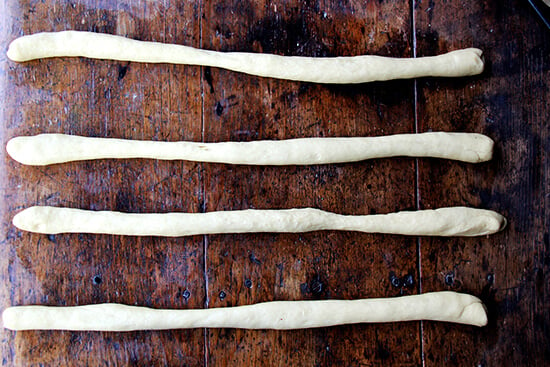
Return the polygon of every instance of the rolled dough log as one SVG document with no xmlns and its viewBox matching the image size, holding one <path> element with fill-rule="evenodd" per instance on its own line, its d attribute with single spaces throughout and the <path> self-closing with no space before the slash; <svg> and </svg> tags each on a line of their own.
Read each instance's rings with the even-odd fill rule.
<svg viewBox="0 0 550 367">
<path fill-rule="evenodd" d="M 492 234 L 503 229 L 506 224 L 505 217 L 493 211 L 463 207 L 452 207 L 433 210 L 407 211 L 387 214 L 369 215 L 342 215 L 311 208 L 276 210 L 246 210 L 193 213 L 138 214 L 107 211 L 95 211 L 45 206 L 34 206 L 19 212 L 13 219 L 13 224 L 23 230 L 47 234 L 70 233 L 94 233 L 143 236 L 165 236 L 172 237 L 205 234 L 261 232 L 276 232 L 293 233 L 323 230 L 342 230 L 410 235 L 455 236 L 475 236 Z"/>
<path fill-rule="evenodd" d="M 431 320 L 483 326 L 487 324 L 486 310 L 482 302 L 474 296 L 446 291 L 391 298 L 352 300 L 290 301 L 276 301 L 244 306 L 206 309 L 166 310 L 116 304 L 99 304 L 69 307 L 29 306 L 9 307 L 2 314 L 4 327 L 13 330 L 74 330 L 119 331 L 173 329 L 186 328 L 231 328 L 254 329 L 297 329 L 323 327 L 345 324 L 391 322 L 419 320 Z"/>
<path fill-rule="evenodd" d="M 86 57 L 90 58 L 155 63 L 165 63 L 199 65 L 217 67 L 259 76 L 322 83 L 359 83 L 430 76 L 441 77 L 454 77 L 476 75 L 483 71 L 484 64 L 481 58 L 482 51 L 474 48 L 458 50 L 437 56 L 414 58 L 395 58 L 365 55 L 348 57 L 318 58 L 234 52 L 220 52 L 198 49 L 186 46 L 134 40 L 119 36 L 79 31 L 63 31 L 50 33 L 39 33 L 18 38 L 11 42 L 7 54 L 11 60 L 21 62 L 40 58 L 57 57 Z"/>
<path fill-rule="evenodd" d="M 44 165 L 81 160 L 112 158 L 148 158 L 170 160 L 177 159 L 195 161 L 237 164 L 268 165 L 299 165 L 322 164 L 359 161 L 367 159 L 401 156 L 445 158 L 475 163 L 491 160 L 494 142 L 482 134 L 431 132 L 419 134 L 404 134 L 374 137 L 322 138 L 308 138 L 274 141 L 230 142 L 215 143 L 143 141 L 106 138 L 96 138 L 57 134 L 43 134 L 34 136 L 13 138 L 8 143 L 6 149 L 12 158 L 24 164 L 35 165 Z"/>
</svg>

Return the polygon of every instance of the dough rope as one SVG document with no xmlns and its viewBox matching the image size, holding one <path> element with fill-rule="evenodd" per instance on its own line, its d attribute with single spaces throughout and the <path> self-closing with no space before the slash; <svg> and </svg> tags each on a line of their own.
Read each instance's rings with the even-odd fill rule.
<svg viewBox="0 0 550 367">
<path fill-rule="evenodd" d="M 452 51 L 443 55 L 414 58 L 396 58 L 366 55 L 345 57 L 321 58 L 294 56 L 282 56 L 270 54 L 234 52 L 219 52 L 193 48 L 181 45 L 133 40 L 122 36 L 78 31 L 62 31 L 38 33 L 20 37 L 10 43 L 7 55 L 13 61 L 22 62 L 40 58 L 61 57 L 85 57 L 99 59 L 153 63 L 166 63 L 211 66 L 258 76 L 321 83 L 337 83 L 348 84 L 432 76 L 437 77 L 456 77 L 480 74 L 483 70 L 484 64 L 481 58 L 482 51 L 474 48 Z"/>
<path fill-rule="evenodd" d="M 236 307 L 178 310 L 156 309 L 118 304 L 100 304 L 66 307 L 38 306 L 18 306 L 5 309 L 2 316 L 4 327 L 13 330 L 72 330 L 117 331 L 152 330 L 190 328 L 232 328 L 255 329 L 297 329 L 323 327 L 347 324 L 393 322 L 421 320 L 432 320 L 482 326 L 487 325 L 487 314 L 483 304 L 476 296 L 446 291 L 399 297 L 352 300 L 288 301 L 268 302 Z"/>
<path fill-rule="evenodd" d="M 463 207 L 452 207 L 433 210 L 407 211 L 387 214 L 367 215 L 342 215 L 311 208 L 272 210 L 242 210 L 199 213 L 179 213 L 147 214 L 125 213 L 110 211 L 96 211 L 46 206 L 34 206 L 20 212 L 13 217 L 13 224 L 21 230 L 46 234 L 71 233 L 91 233 L 142 236 L 164 236 L 173 237 L 203 234 L 265 232 L 297 233 L 324 230 L 340 230 L 425 236 L 478 236 L 491 234 L 502 230 L 506 224 L 506 219 L 501 215 L 493 211 Z"/>
<path fill-rule="evenodd" d="M 494 142 L 486 136 L 473 133 L 459 133 L 429 132 L 418 134 L 402 134 L 372 137 L 324 138 L 306 138 L 275 141 L 271 140 L 244 142 L 201 143 L 197 142 L 166 142 L 84 137 L 60 134 L 45 134 L 13 138 L 7 144 L 6 149 L 10 156 L 20 163 L 32 165 L 46 165 L 80 160 L 103 159 L 146 158 L 166 160 L 183 160 L 235 164 L 266 165 L 304 165 L 354 162 L 368 159 L 401 156 L 442 158 L 474 163 L 491 160 Z"/>
</svg>

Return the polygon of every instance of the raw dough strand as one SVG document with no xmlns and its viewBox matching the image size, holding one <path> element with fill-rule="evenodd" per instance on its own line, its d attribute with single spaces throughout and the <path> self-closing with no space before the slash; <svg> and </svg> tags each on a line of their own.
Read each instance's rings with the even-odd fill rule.
<svg viewBox="0 0 550 367">
<path fill-rule="evenodd" d="M 304 165 L 354 162 L 368 159 L 399 156 L 443 158 L 475 163 L 491 160 L 494 142 L 486 136 L 473 133 L 459 133 L 429 132 L 418 134 L 402 134 L 373 137 L 312 138 L 242 142 L 204 143 L 183 141 L 172 142 L 146 141 L 87 137 L 59 134 L 46 134 L 14 138 L 9 141 L 6 148 L 11 157 L 21 163 L 31 165 L 44 165 L 82 160 L 103 159 L 146 158 L 168 160 L 183 160 L 222 163 L 258 165 Z"/>
<path fill-rule="evenodd" d="M 167 63 L 212 66 L 258 76 L 309 82 L 324 83 L 348 84 L 432 76 L 437 77 L 456 77 L 480 74 L 483 70 L 484 64 L 481 58 L 482 51 L 474 48 L 463 49 L 436 56 L 413 58 L 396 58 L 366 55 L 345 57 L 321 58 L 253 53 L 208 51 L 181 45 L 140 41 L 114 35 L 77 31 L 63 31 L 38 33 L 18 38 L 11 42 L 7 54 L 11 60 L 21 62 L 42 58 L 57 57 L 86 57 L 90 58 L 153 63 Z"/>
<path fill-rule="evenodd" d="M 156 309 L 118 304 L 101 304 L 67 307 L 35 306 L 20 306 L 7 308 L 2 315 L 4 327 L 13 330 L 72 330 L 117 331 L 151 330 L 193 328 L 277 329 L 281 330 L 323 327 L 346 324 L 393 322 L 421 320 L 429 320 L 450 322 L 480 326 L 487 325 L 487 317 L 485 307 L 479 299 L 470 295 L 446 291 L 390 298 L 351 300 L 289 301 L 267 302 L 244 306 L 206 309 L 188 309 L 180 310 Z"/>
<path fill-rule="evenodd" d="M 433 210 L 407 211 L 387 214 L 367 215 L 342 215 L 311 208 L 272 210 L 243 210 L 200 213 L 179 213 L 147 214 L 125 213 L 110 211 L 94 211 L 69 208 L 42 206 L 34 206 L 19 212 L 13 219 L 13 224 L 21 230 L 46 234 L 71 233 L 89 233 L 144 236 L 164 236 L 173 237 L 206 234 L 263 232 L 295 233 L 322 230 L 342 230 L 409 235 L 444 236 L 476 236 L 492 234 L 503 229 L 507 220 L 501 215 L 493 211 L 463 207 L 452 207 Z"/>
</svg>

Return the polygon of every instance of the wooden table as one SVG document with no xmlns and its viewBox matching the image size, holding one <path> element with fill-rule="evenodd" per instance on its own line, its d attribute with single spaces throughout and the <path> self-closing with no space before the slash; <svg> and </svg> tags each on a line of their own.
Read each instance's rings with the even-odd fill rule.
<svg viewBox="0 0 550 367">
<path fill-rule="evenodd" d="M 256 331 L 208 329 L 118 333 L 1 330 L 2 365 L 314 365 L 455 365 L 459 366 L 544 365 L 550 363 L 549 129 L 550 35 L 525 1 L 252 1 L 248 0 L 202 1 L 95 0 L 59 1 L 0 0 L 0 96 L 1 146 L 12 136 L 50 132 L 153 140 L 240 141 L 317 136 L 367 136 L 435 130 L 481 132 L 497 141 L 494 161 L 477 165 L 434 159 L 380 159 L 351 164 L 287 167 L 256 167 L 144 160 L 92 161 L 41 167 L 21 166 L 0 149 L 0 297 L 1 307 L 26 304 L 67 305 L 114 302 L 161 308 L 225 307 L 274 300 L 343 299 L 396 296 L 448 289 L 478 295 L 487 305 L 491 322 L 483 328 L 433 322 L 345 326 L 295 331 Z M 134 212 L 205 211 L 257 208 L 315 207 L 345 214 L 363 214 L 462 205 L 492 209 L 505 214 L 510 222 L 505 232 L 485 238 L 434 238 L 336 232 L 194 236 L 186 238 L 128 237 L 84 234 L 46 236 L 18 231 L 10 222 L 15 213 L 30 205 L 49 205 Z M 20 34 L 69 29 L 85 30 L 225 51 L 242 51 L 314 56 L 373 54 L 401 57 L 432 55 L 473 45 L 484 50 L 487 69 L 481 76 L 458 79 L 427 79 L 347 86 L 320 85 L 261 78 L 213 68 L 116 62 L 73 58 L 42 60 L 17 65 L 5 57 L 8 43 Z"/>
</svg>

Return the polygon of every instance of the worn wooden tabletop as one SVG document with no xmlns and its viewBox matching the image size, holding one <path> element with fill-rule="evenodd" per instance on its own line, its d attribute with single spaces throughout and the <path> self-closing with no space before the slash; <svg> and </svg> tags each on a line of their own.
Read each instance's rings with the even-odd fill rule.
<svg viewBox="0 0 550 367">
<path fill-rule="evenodd" d="M 256 331 L 207 329 L 117 333 L 0 330 L 2 365 L 319 365 L 455 365 L 459 366 L 546 365 L 550 362 L 549 136 L 548 122 L 550 34 L 524 0 L 489 1 L 254 1 L 92 0 L 62 1 L 0 0 L 0 140 L 2 147 L 13 136 L 49 132 L 154 140 L 235 141 L 322 136 L 367 136 L 436 130 L 486 133 L 497 142 L 494 161 L 477 165 L 433 159 L 381 159 L 357 163 L 303 167 L 256 167 L 144 160 L 92 161 L 41 167 L 21 166 L 0 149 L 0 307 L 28 304 L 64 305 L 115 302 L 162 308 L 196 308 L 232 306 L 275 300 L 340 299 L 396 296 L 451 289 L 479 296 L 489 308 L 489 326 L 482 328 L 434 322 L 345 326 L 295 331 Z M 257 208 L 315 207 L 345 214 L 364 214 L 459 205 L 493 209 L 507 216 L 510 224 L 504 232 L 485 238 L 426 238 L 344 232 L 194 236 L 185 238 L 129 237 L 83 234 L 46 236 L 19 231 L 10 223 L 13 215 L 30 205 L 50 205 L 135 212 L 206 211 Z M 23 34 L 67 29 L 85 30 L 225 51 L 241 51 L 313 56 L 372 54 L 405 57 L 432 55 L 471 46 L 483 49 L 487 67 L 481 76 L 458 79 L 427 79 L 346 86 L 333 86 L 268 79 L 213 68 L 143 64 L 73 58 L 42 60 L 19 64 L 6 60 L 7 43 Z"/>
</svg>

